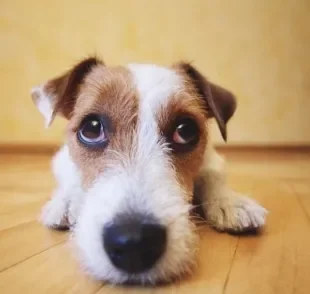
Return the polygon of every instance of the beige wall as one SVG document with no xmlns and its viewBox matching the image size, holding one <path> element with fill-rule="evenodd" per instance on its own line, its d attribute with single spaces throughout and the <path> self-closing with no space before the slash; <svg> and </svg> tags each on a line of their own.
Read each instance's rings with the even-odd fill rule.
<svg viewBox="0 0 310 294">
<path fill-rule="evenodd" d="M 48 132 L 43 129 L 43 121 L 30 101 L 29 91 L 32 86 L 66 69 L 82 56 L 93 53 L 99 53 L 109 64 L 124 63 L 133 61 L 169 64 L 180 59 L 192 60 L 207 75 L 215 81 L 233 90 L 239 96 L 239 107 L 237 113 L 229 127 L 230 142 L 240 144 L 254 143 L 295 144 L 310 143 L 310 16 L 310 0 L 244 0 L 226 1 L 204 0 L 127 0 L 54 1 L 32 0 L 24 1 L 0 0 L 0 90 L 1 108 L 0 143 L 58 143 L 62 137 L 63 121 L 58 120 Z"/>
</svg>

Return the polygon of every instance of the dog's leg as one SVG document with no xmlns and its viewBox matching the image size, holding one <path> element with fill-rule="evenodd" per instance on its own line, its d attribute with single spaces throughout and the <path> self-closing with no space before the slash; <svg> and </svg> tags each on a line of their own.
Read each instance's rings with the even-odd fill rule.
<svg viewBox="0 0 310 294">
<path fill-rule="evenodd" d="M 204 211 L 208 222 L 217 229 L 221 231 L 242 232 L 255 230 L 264 225 L 267 212 L 264 208 L 253 200 L 229 188 L 226 183 L 225 166 L 225 160 L 214 150 L 212 146 L 208 146 L 205 157 L 205 164 L 201 174 L 204 186 L 202 195 L 200 195 Z"/>
<path fill-rule="evenodd" d="M 83 191 L 80 185 L 80 178 L 77 170 L 69 155 L 67 146 L 64 146 L 55 156 L 52 162 L 52 167 L 58 186 L 49 202 L 43 208 L 40 220 L 45 226 L 57 229 L 67 229 L 75 224 L 80 204 L 83 198 Z"/>
</svg>

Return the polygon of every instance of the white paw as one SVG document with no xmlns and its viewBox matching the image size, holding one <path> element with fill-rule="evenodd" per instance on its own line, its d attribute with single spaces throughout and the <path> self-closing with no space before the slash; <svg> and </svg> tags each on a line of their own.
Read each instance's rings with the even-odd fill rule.
<svg viewBox="0 0 310 294">
<path fill-rule="evenodd" d="M 66 201 L 61 197 L 58 196 L 60 195 L 56 195 L 43 207 L 42 212 L 40 218 L 40 222 L 44 225 L 51 228 L 60 229 L 65 229 L 69 228 L 68 211 L 68 206 Z"/>
<path fill-rule="evenodd" d="M 266 220 L 267 210 L 253 200 L 237 193 L 231 191 L 232 195 L 220 200 L 220 201 L 212 204 L 208 209 L 208 214 L 209 220 L 214 227 L 221 231 L 240 232 L 244 232 L 257 230 L 264 225 Z"/>
</svg>

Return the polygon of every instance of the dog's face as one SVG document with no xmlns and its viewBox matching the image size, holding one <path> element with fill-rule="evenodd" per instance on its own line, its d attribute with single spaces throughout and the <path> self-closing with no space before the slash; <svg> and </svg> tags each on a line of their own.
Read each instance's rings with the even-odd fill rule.
<svg viewBox="0 0 310 294">
<path fill-rule="evenodd" d="M 108 67 L 96 59 L 89 58 L 76 65 L 72 70 L 60 77 L 49 81 L 33 91 L 33 98 L 49 125 L 57 113 L 69 119 L 67 130 L 67 143 L 71 157 L 81 175 L 81 185 L 85 191 L 85 195 L 74 231 L 74 239 L 84 265 L 94 277 L 116 283 L 128 282 L 151 282 L 166 281 L 190 271 L 196 259 L 197 236 L 191 217 L 192 200 L 195 181 L 201 168 L 208 139 L 207 120 L 214 116 L 225 139 L 226 137 L 225 125 L 235 110 L 235 100 L 231 93 L 209 82 L 190 64 L 180 63 L 168 68 L 151 65 L 132 64 L 125 67 Z"/>
</svg>

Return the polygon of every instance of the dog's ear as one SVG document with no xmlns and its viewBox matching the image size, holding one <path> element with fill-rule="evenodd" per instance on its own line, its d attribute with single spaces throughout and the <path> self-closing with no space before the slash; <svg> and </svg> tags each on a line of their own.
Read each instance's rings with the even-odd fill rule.
<svg viewBox="0 0 310 294">
<path fill-rule="evenodd" d="M 200 96 L 205 100 L 207 109 L 208 117 L 214 117 L 219 127 L 222 136 L 225 141 L 227 140 L 227 129 L 226 125 L 234 113 L 237 105 L 235 96 L 229 91 L 215 84 L 210 82 L 194 67 L 190 63 L 181 62 L 176 66 L 184 72 L 197 91 Z"/>
<path fill-rule="evenodd" d="M 79 87 L 83 81 L 85 77 L 91 70 L 95 66 L 99 64 L 103 64 L 103 62 L 93 57 L 82 60 L 70 70 L 60 76 L 50 80 L 43 84 L 32 89 L 31 93 L 32 99 L 44 117 L 46 127 L 50 126 L 54 119 L 56 114 L 58 114 L 68 119 L 69 119 L 72 113 Z"/>
</svg>

